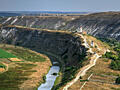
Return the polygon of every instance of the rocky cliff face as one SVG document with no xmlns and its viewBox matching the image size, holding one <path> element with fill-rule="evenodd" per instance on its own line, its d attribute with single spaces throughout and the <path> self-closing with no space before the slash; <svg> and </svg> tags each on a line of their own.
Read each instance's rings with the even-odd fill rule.
<svg viewBox="0 0 120 90">
<path fill-rule="evenodd" d="M 67 17 L 57 16 L 59 17 L 55 16 L 42 16 L 44 17 L 40 16 L 41 17 L 33 16 L 17 16 L 15 17 L 10 17 L 0 18 L 0 24 L 9 25 L 16 25 L 30 27 L 34 28 L 49 29 L 55 29 L 55 30 L 61 27 L 61 26 L 65 26 L 67 22 L 73 19 L 74 19 L 74 18 L 70 16 L 70 17 L 65 16 Z"/>
<path fill-rule="evenodd" d="M 2 18 L 0 19 L 0 23 L 5 25 L 8 24 L 24 26 L 38 28 L 46 29 L 50 29 L 57 30 L 55 29 L 65 30 L 74 31 L 78 31 L 78 28 L 82 26 L 85 31 L 89 34 L 93 35 L 94 36 L 110 38 L 114 38 L 120 41 L 120 12 L 105 12 L 103 13 L 97 13 L 85 15 L 81 15 L 78 17 L 71 17 L 67 16 L 59 17 L 60 16 L 56 17 L 44 17 L 46 16 L 40 17 L 30 17 L 25 16 Z"/>
<path fill-rule="evenodd" d="M 60 57 L 62 57 L 62 58 L 66 64 L 67 65 L 69 65 L 71 62 L 73 65 L 75 64 L 82 59 L 80 58 L 83 57 L 85 55 L 86 51 L 85 47 L 81 45 L 81 40 L 80 38 L 75 36 L 70 33 L 53 32 L 49 31 L 41 30 L 31 30 L 30 28 L 26 28 L 10 27 L 5 27 L 0 30 L 0 43 L 3 43 L 12 44 L 25 47 L 35 50 L 40 51 L 49 52 L 56 55 Z"/>
<path fill-rule="evenodd" d="M 104 13 L 98 13 L 86 15 L 81 16 L 78 18 L 70 22 L 64 27 L 63 28 L 63 29 L 76 30 L 78 30 L 76 29 L 81 26 L 83 27 L 83 31 L 84 30 L 89 34 L 93 35 L 94 36 L 108 38 L 114 38 L 120 41 L 120 13 L 118 12 L 108 12 Z"/>
</svg>

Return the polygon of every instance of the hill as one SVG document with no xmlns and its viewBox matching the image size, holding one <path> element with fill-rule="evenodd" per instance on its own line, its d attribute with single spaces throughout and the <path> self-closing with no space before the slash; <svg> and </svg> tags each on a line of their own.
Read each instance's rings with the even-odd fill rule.
<svg viewBox="0 0 120 90">
<path fill-rule="evenodd" d="M 120 40 L 120 25 L 119 27 L 120 21 L 120 12 L 102 12 L 100 13 L 96 13 L 83 15 L 77 16 L 25 16 L 6 18 L 1 18 L 0 21 L 1 24 L 10 25 L 8 24 L 23 26 L 37 28 L 47 29 L 56 30 L 66 30 L 74 32 L 72 31 L 78 31 L 78 28 L 82 26 L 84 31 L 86 31 L 88 34 L 99 37 L 114 38 L 118 40 Z"/>
</svg>

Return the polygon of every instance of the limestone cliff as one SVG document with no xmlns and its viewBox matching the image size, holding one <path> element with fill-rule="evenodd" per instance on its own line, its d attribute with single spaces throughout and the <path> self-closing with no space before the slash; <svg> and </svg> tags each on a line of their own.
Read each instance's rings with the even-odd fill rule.
<svg viewBox="0 0 120 90">
<path fill-rule="evenodd" d="M 77 36 L 76 36 L 71 33 L 63 32 L 54 31 L 40 30 L 36 30 L 38 29 L 34 30 L 29 28 L 25 28 L 11 27 L 8 26 L 3 28 L 0 31 L 0 43 L 3 43 L 12 44 L 29 48 L 34 50 L 39 51 L 49 52 L 62 58 L 66 64 L 67 65 L 71 64 L 71 62 L 74 66 L 79 60 L 80 62 L 81 58 L 85 55 L 86 51 L 85 47 L 81 45 L 81 41 L 82 41 L 79 36 L 78 38 Z"/>
<path fill-rule="evenodd" d="M 60 30 L 66 30 L 70 31 L 74 32 L 72 31 L 77 31 L 79 27 L 81 27 L 82 26 L 85 31 L 89 34 L 94 35 L 92 36 L 103 37 L 110 38 L 114 38 L 120 41 L 120 12 L 104 12 L 100 13 L 95 13 L 86 15 L 74 16 L 73 17 L 69 16 L 39 16 L 41 17 L 35 16 L 24 16 L 10 17 L 0 18 L 0 24 L 9 25 L 9 24 L 23 26 L 37 28 L 47 29 Z"/>
</svg>

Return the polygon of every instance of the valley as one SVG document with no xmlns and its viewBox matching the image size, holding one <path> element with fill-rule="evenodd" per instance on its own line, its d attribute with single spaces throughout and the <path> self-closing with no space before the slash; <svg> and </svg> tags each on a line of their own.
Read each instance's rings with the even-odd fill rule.
<svg viewBox="0 0 120 90">
<path fill-rule="evenodd" d="M 19 84 L 14 86 L 14 89 L 11 85 L 12 90 L 20 90 L 25 89 L 34 90 L 38 87 L 43 89 L 45 84 L 50 81 L 46 77 L 52 76 L 51 72 L 59 76 L 51 83 L 53 87 L 49 90 L 119 90 L 120 88 L 119 84 L 116 84 L 116 78 L 118 78 L 120 73 L 119 68 L 119 63 L 115 67 L 115 63 L 119 62 L 119 54 L 120 28 L 119 24 L 120 20 L 119 18 L 120 14 L 119 12 L 103 12 L 99 13 L 88 14 L 77 16 L 27 16 L 5 17 L 1 17 L 0 20 L 0 50 L 4 50 L 12 54 L 9 59 L 7 55 L 3 53 L 4 58 L 0 58 L 1 66 L 3 68 L 0 68 L 1 72 L 0 75 L 2 78 L 0 78 L 2 81 L 3 76 L 1 75 L 5 75 L 9 78 L 7 74 L 13 71 L 17 72 L 16 74 L 18 79 L 23 78 L 22 82 L 18 82 Z M 51 70 L 54 65 L 61 68 L 55 73 L 54 70 Z M 7 88 L 5 88 L 5 84 L 9 86 L 9 83 L 5 82 L 0 87 L 6 90 L 10 90 Z M 26 76 L 30 78 L 19 77 L 18 73 L 20 69 L 21 75 L 22 76 Z M 82 27 L 83 32 L 80 32 L 80 27 Z M 110 39 L 112 43 L 108 43 L 109 39 Z M 42 83 L 43 81 L 47 81 L 43 84 Z M 108 57 L 109 52 L 111 56 Z M 15 75 L 13 78 L 14 82 L 16 82 L 14 79 Z M 111 61 L 113 66 L 111 67 Z M 17 67 L 11 67 L 15 65 Z M 48 76 L 46 75 L 48 72 Z M 53 63 L 58 62 L 55 64 Z M 7 66 L 6 64 L 7 61 Z M 50 74 L 49 73 L 50 70 Z M 40 86 L 41 83 L 41 87 Z"/>
</svg>

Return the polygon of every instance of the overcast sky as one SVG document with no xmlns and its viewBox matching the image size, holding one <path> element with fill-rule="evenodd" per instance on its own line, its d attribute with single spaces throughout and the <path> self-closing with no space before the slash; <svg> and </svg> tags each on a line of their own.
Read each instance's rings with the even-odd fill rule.
<svg viewBox="0 0 120 90">
<path fill-rule="evenodd" d="M 91 11 L 89 12 L 104 11 L 120 11 L 120 0 L 0 0 L 0 11 L 77 11 L 81 12 L 85 11 L 86 12 Z"/>
</svg>

